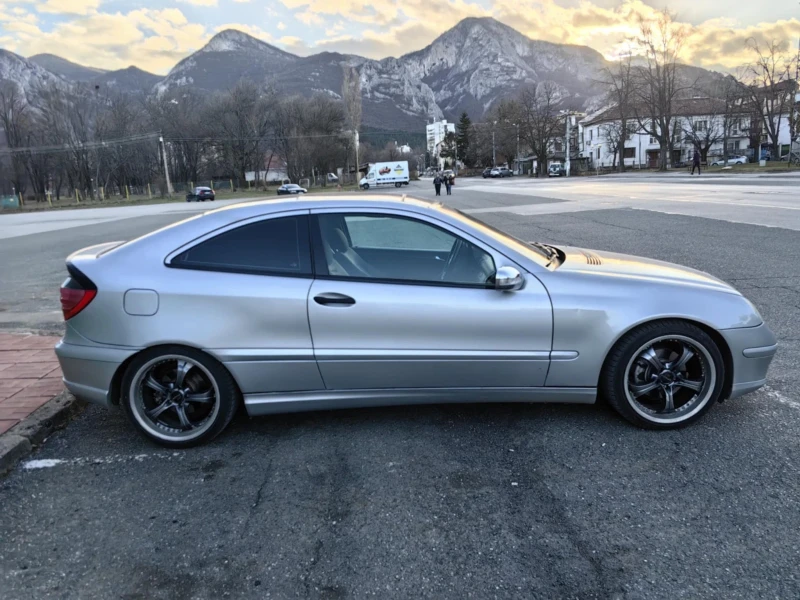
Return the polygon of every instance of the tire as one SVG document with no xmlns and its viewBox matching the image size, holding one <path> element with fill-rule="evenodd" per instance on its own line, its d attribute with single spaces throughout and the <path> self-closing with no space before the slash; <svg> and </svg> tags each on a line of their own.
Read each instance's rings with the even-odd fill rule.
<svg viewBox="0 0 800 600">
<path fill-rule="evenodd" d="M 693 324 L 678 320 L 665 320 L 642 325 L 623 336 L 612 349 L 606 359 L 600 378 L 600 393 L 618 413 L 633 424 L 646 429 L 670 429 L 685 426 L 701 418 L 721 397 L 725 379 L 724 361 L 719 347 L 705 331 Z M 682 367 L 678 364 L 688 348 L 691 355 Z M 651 350 L 656 359 L 652 360 Z M 669 410 L 671 400 L 673 409 Z"/>
<path fill-rule="evenodd" d="M 199 350 L 177 345 L 168 345 L 145 350 L 135 357 L 128 366 L 123 376 L 120 402 L 128 418 L 144 436 L 161 445 L 172 448 L 186 448 L 202 444 L 211 440 L 224 430 L 232 420 L 241 401 L 241 395 L 237 385 L 228 371 L 219 361 Z M 182 362 L 185 366 L 182 376 L 177 375 Z M 158 415 L 147 414 L 158 409 L 162 409 Z M 152 378 L 152 384 L 143 383 Z M 184 394 L 179 390 L 190 390 Z M 174 370 L 174 382 L 171 376 Z"/>
<path fill-rule="evenodd" d="M 366 183 L 362 185 L 362 189 L 364 190 L 368 190 L 370 187 L 371 186 L 367 183 Z"/>
</svg>

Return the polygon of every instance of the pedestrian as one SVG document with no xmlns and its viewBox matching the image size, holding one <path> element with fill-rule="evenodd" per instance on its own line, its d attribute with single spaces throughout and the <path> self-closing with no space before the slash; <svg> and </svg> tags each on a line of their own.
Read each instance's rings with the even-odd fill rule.
<svg viewBox="0 0 800 600">
<path fill-rule="evenodd" d="M 696 148 L 693 154 L 692 166 L 692 170 L 691 174 L 693 175 L 696 167 L 699 176 L 701 174 L 701 170 L 700 155 L 699 151 Z"/>
<path fill-rule="evenodd" d="M 451 195 L 451 192 L 452 180 L 450 175 L 446 174 L 444 177 L 444 182 L 446 189 L 446 191 L 447 195 Z"/>
<path fill-rule="evenodd" d="M 439 176 L 438 172 L 433 180 L 433 184 L 435 189 L 435 195 L 440 197 L 441 193 L 442 178 Z"/>
</svg>

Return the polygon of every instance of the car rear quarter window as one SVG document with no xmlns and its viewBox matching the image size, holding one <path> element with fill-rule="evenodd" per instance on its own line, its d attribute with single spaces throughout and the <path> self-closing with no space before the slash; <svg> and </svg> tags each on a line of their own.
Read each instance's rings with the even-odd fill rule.
<svg viewBox="0 0 800 600">
<path fill-rule="evenodd" d="M 218 271 L 293 276 L 310 276 L 312 272 L 308 231 L 307 216 L 293 216 L 265 220 L 232 229 L 200 243 L 174 257 L 170 263 L 172 267 Z"/>
</svg>

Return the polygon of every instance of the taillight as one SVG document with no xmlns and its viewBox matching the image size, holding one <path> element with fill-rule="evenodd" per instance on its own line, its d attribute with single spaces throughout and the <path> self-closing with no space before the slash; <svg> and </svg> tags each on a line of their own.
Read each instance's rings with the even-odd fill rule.
<svg viewBox="0 0 800 600">
<path fill-rule="evenodd" d="M 60 293 L 60 300 L 65 321 L 70 319 L 80 313 L 94 299 L 97 294 L 96 286 L 84 275 L 71 265 L 67 265 L 70 275 L 61 286 Z"/>
</svg>

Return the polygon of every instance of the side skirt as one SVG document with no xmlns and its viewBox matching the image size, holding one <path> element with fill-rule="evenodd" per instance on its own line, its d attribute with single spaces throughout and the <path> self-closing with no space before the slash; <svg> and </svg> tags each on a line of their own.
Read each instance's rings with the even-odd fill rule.
<svg viewBox="0 0 800 600">
<path fill-rule="evenodd" d="M 591 404 L 596 402 L 597 388 L 537 388 L 448 388 L 348 390 L 250 394 L 243 395 L 247 412 L 250 416 L 320 410 L 399 405 L 413 405 L 451 403 L 568 403 Z"/>
</svg>

